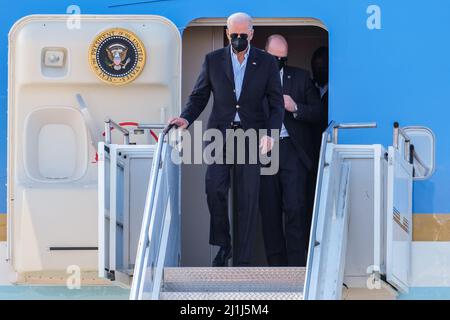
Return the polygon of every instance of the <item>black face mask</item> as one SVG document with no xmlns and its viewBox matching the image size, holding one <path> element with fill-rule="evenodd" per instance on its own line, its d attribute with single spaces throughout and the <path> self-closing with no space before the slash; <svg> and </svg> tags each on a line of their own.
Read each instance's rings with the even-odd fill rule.
<svg viewBox="0 0 450 320">
<path fill-rule="evenodd" d="M 279 70 L 283 69 L 286 66 L 287 62 L 287 57 L 279 57 L 275 56 L 275 57 L 277 61 Z"/>
<path fill-rule="evenodd" d="M 237 34 L 231 34 L 231 44 L 234 50 L 238 53 L 246 50 L 248 46 L 248 38 L 247 40 L 248 35 L 246 34 L 241 34 L 240 36 Z"/>
</svg>

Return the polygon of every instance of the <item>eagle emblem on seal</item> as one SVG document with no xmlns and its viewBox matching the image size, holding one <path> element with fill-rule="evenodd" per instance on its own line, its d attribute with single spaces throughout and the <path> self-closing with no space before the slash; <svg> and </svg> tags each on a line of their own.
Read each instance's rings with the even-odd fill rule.
<svg viewBox="0 0 450 320">
<path fill-rule="evenodd" d="M 122 44 L 116 43 L 117 44 L 113 44 L 106 48 L 107 56 L 109 60 L 107 64 L 115 70 L 119 71 L 117 70 L 125 69 L 130 62 L 131 62 L 131 58 L 127 57 L 128 48 Z"/>
</svg>

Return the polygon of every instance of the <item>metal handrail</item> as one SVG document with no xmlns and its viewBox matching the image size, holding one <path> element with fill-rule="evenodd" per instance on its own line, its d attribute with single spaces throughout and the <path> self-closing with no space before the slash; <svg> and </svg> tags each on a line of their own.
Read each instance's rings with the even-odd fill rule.
<svg viewBox="0 0 450 320">
<path fill-rule="evenodd" d="M 399 137 L 402 136 L 405 142 L 404 147 L 404 154 L 405 160 L 411 163 L 410 156 L 411 156 L 410 152 L 411 146 L 411 140 L 408 134 L 401 128 L 400 127 L 398 122 L 394 122 L 393 144 L 394 148 L 399 149 Z"/>
<path fill-rule="evenodd" d="M 376 128 L 377 126 L 378 125 L 374 122 L 371 122 L 367 123 L 352 123 L 334 124 L 333 127 L 333 142 L 334 144 L 338 144 L 338 133 L 339 129 L 353 129 L 372 128 Z"/>
<path fill-rule="evenodd" d="M 414 145 L 411 145 L 410 152 L 411 155 L 412 153 L 413 158 L 424 170 L 424 176 L 426 176 L 429 174 L 430 170 L 430 168 L 425 165 L 423 161 L 420 157 L 418 153 L 416 152 L 415 151 Z M 414 164 L 414 162 L 411 163 Z"/>
<path fill-rule="evenodd" d="M 118 130 L 123 134 L 124 138 L 124 142 L 125 146 L 130 144 L 129 137 L 129 131 L 125 128 L 121 126 L 120 125 L 109 118 L 108 118 L 104 120 L 105 124 L 105 143 L 107 144 L 111 144 L 111 131 L 112 127 Z"/>
<path fill-rule="evenodd" d="M 309 288 L 311 280 L 311 265 L 313 261 L 314 251 L 314 247 L 319 244 L 316 240 L 316 235 L 318 215 L 319 205 L 321 198 L 321 188 L 323 177 L 323 170 L 325 166 L 326 147 L 330 137 L 333 131 L 337 124 L 332 121 L 322 135 L 321 145 L 319 158 L 318 171 L 315 193 L 316 195 L 313 208 L 313 214 L 311 224 L 310 236 L 308 252 L 306 273 L 305 278 L 304 293 L 304 297 L 308 297 L 309 293 Z"/>
<path fill-rule="evenodd" d="M 130 299 L 134 300 L 138 299 L 140 287 L 139 285 L 142 281 L 144 262 L 145 264 L 145 251 L 150 241 L 149 238 L 149 230 L 151 218 L 151 210 L 153 206 L 156 189 L 156 185 L 158 178 L 159 171 L 158 169 L 161 161 L 162 149 L 164 142 L 164 137 L 163 133 L 160 133 L 151 171 L 153 173 L 150 178 L 147 194 L 147 197 L 144 212 L 137 252 L 130 295 Z"/>
<path fill-rule="evenodd" d="M 405 140 L 410 142 L 411 140 L 409 136 L 400 126 L 398 122 L 395 122 L 394 125 L 394 147 L 398 148 L 398 146 L 399 138 L 398 140 L 399 135 L 403 136 Z"/>
<path fill-rule="evenodd" d="M 154 205 L 157 183 L 159 175 L 159 169 L 162 159 L 162 151 L 165 137 L 174 126 L 173 125 L 169 125 L 159 134 L 157 147 L 153 161 L 151 172 L 153 173 L 150 178 L 144 212 L 137 252 L 130 296 L 130 300 L 137 300 L 139 296 L 141 286 L 139 285 L 143 279 L 143 271 L 145 260 L 145 252 L 150 240 L 149 236 L 151 227 L 150 224 L 152 220 L 152 209 Z"/>
<path fill-rule="evenodd" d="M 137 128 L 140 129 L 165 129 L 166 127 L 166 125 L 164 124 L 139 124 Z"/>
<path fill-rule="evenodd" d="M 393 144 L 394 148 L 399 149 L 399 137 L 402 136 L 405 142 L 404 149 L 404 155 L 406 160 L 412 164 L 414 164 L 414 160 L 425 170 L 424 176 L 427 176 L 431 169 L 427 166 L 425 164 L 417 152 L 415 152 L 411 139 L 407 133 L 400 126 L 398 122 L 395 122 L 393 126 L 394 126 L 393 137 Z"/>
</svg>

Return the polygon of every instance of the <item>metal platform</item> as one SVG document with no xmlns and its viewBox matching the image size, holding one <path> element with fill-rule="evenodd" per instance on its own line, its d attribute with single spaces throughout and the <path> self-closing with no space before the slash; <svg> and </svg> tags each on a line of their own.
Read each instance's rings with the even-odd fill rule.
<svg viewBox="0 0 450 320">
<path fill-rule="evenodd" d="M 302 295 L 305 275 L 305 268 L 289 267 L 272 268 L 268 267 L 230 267 L 228 268 L 165 268 L 164 271 L 162 291 L 160 298 L 166 300 L 219 300 L 223 299 L 232 300 L 236 299 L 255 300 L 261 299 L 274 300 L 294 300 L 303 299 Z"/>
<path fill-rule="evenodd" d="M 160 300 L 302 300 L 304 295 L 300 292 L 162 292 L 160 296 Z"/>
</svg>

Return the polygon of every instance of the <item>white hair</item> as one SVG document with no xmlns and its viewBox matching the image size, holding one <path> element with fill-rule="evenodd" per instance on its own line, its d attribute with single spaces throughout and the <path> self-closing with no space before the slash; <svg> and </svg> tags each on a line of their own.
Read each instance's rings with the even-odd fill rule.
<svg viewBox="0 0 450 320">
<path fill-rule="evenodd" d="M 248 14 L 241 12 L 237 12 L 239 13 L 235 13 L 229 16 L 227 20 L 227 28 L 230 29 L 231 23 L 234 22 L 247 22 L 249 26 L 249 30 L 253 30 L 253 22 L 251 16 L 248 15 Z"/>
<path fill-rule="evenodd" d="M 266 42 L 266 47 L 265 45 L 266 52 L 268 49 L 270 44 L 273 40 L 277 40 L 283 44 L 287 49 L 288 47 L 288 43 L 286 39 L 286 38 L 279 34 L 274 34 L 270 36 L 269 36 Z"/>
</svg>

